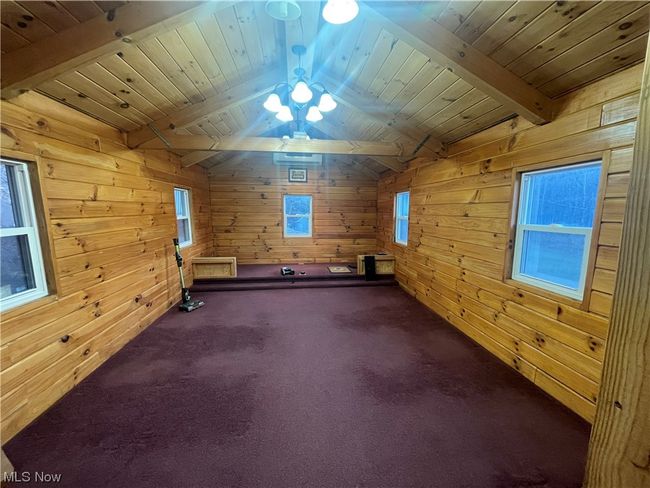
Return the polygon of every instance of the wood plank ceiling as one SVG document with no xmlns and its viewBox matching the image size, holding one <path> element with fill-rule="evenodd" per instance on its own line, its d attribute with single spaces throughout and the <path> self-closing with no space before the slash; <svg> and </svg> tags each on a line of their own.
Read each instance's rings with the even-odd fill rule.
<svg viewBox="0 0 650 488">
<path fill-rule="evenodd" d="M 162 26 L 157 34 L 137 42 L 123 42 L 119 50 L 38 85 L 37 91 L 61 101 L 125 131 L 132 131 L 237 87 L 265 73 L 277 72 L 277 82 L 286 81 L 287 66 L 297 61 L 287 56 L 287 37 L 296 38 L 313 27 L 283 24 L 266 15 L 263 2 L 215 2 L 214 12 L 203 13 L 186 24 L 169 29 Z M 424 136 L 449 144 L 512 116 L 513 112 L 402 39 L 368 9 L 375 6 L 362 5 L 361 13 L 350 25 L 334 26 L 319 20 L 316 38 L 303 39 L 313 53 L 312 78 L 323 82 L 339 99 L 339 107 L 313 126 L 319 135 L 339 138 L 420 144 Z M 631 1 L 521 1 L 442 1 L 401 4 L 399 20 L 407 23 L 411 19 L 434 21 L 551 99 L 644 60 L 648 29 L 650 3 Z M 107 15 L 126 2 L 32 1 L 2 1 L 1 6 L 2 25 L 1 48 L 5 55 L 99 15 Z M 177 133 L 221 137 L 237 135 L 257 136 L 289 130 L 262 108 L 262 101 L 272 86 L 174 129 Z M 373 172 L 386 170 L 385 166 L 368 158 L 357 159 Z M 233 155 L 226 152 L 203 162 L 207 167 Z"/>
</svg>

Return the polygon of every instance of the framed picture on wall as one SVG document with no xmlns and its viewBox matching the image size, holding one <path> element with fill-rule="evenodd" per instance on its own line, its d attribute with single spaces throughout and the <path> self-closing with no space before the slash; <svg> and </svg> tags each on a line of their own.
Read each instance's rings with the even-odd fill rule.
<svg viewBox="0 0 650 488">
<path fill-rule="evenodd" d="M 288 182 L 295 182 L 306 183 L 308 180 L 308 176 L 307 169 L 301 168 L 289 168 L 288 173 Z"/>
</svg>

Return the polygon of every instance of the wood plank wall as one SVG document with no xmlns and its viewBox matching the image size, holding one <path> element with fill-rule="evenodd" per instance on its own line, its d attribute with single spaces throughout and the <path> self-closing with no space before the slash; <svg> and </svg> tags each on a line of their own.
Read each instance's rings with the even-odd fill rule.
<svg viewBox="0 0 650 488">
<path fill-rule="evenodd" d="M 308 169 L 308 183 L 288 183 L 288 167 L 273 165 L 270 155 L 258 155 L 239 160 L 232 160 L 214 167 L 210 173 L 210 182 L 214 248 L 217 256 L 235 256 L 239 263 L 356 262 L 356 255 L 376 251 L 376 229 L 377 181 L 349 165 L 342 159 L 329 158 L 322 167 Z M 283 194 L 313 194 L 313 237 L 284 239 L 283 234 Z"/>
<path fill-rule="evenodd" d="M 39 181 L 31 184 L 42 191 L 51 251 L 49 257 L 53 264 L 54 295 L 3 313 L 0 347 L 1 362 L 2 440 L 7 441 L 163 313 L 180 297 L 177 268 L 173 256 L 172 237 L 177 236 L 173 196 L 173 185 L 191 188 L 194 220 L 194 244 L 183 251 L 185 259 L 210 252 L 212 243 L 210 230 L 209 193 L 206 171 L 199 167 L 182 170 L 178 159 L 165 151 L 147 152 L 129 150 L 123 143 L 123 136 L 115 129 L 40 95 L 28 93 L 2 105 L 1 147 L 3 156 L 32 161 L 38 166 Z M 184 270 L 191 281 L 189 263 Z M 69 336 L 67 343 L 60 340 L 65 335 Z"/>
<path fill-rule="evenodd" d="M 404 174 L 384 176 L 379 183 L 378 218 L 378 247 L 397 255 L 397 277 L 403 288 L 531 381 L 589 421 L 593 421 L 607 336 L 624 209 L 632 157 L 642 66 L 636 66 L 557 100 L 558 118 L 545 126 L 533 126 L 518 117 L 458 142 L 450 148 L 449 159 L 436 161 L 417 160 Z M 609 166 L 599 228 L 594 231 L 598 243 L 590 273 L 592 277 L 584 303 L 563 299 L 537 289 L 505 280 L 513 187 L 513 169 L 551 161 L 587 161 L 599 156 Z M 393 243 L 393 202 L 395 192 L 411 189 L 411 210 L 409 244 L 406 248 Z"/>
</svg>

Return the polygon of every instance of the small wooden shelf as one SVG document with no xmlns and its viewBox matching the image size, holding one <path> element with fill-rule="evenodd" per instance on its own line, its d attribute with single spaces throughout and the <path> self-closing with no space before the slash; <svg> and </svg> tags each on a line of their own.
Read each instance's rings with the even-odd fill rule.
<svg viewBox="0 0 650 488">
<path fill-rule="evenodd" d="M 192 259 L 193 278 L 196 279 L 224 278 L 237 277 L 237 262 L 235 257 L 197 257 Z"/>
<path fill-rule="evenodd" d="M 391 275 L 395 274 L 395 259 L 393 255 L 383 254 L 375 254 L 376 270 L 377 275 Z M 365 268 L 364 257 L 367 255 L 357 255 L 357 271 L 358 275 L 365 275 Z"/>
</svg>

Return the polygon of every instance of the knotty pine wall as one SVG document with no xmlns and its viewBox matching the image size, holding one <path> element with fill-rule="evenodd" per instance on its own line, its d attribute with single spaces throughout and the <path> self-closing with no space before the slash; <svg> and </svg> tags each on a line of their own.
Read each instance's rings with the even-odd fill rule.
<svg viewBox="0 0 650 488">
<path fill-rule="evenodd" d="M 172 238 L 176 236 L 173 186 L 191 188 L 194 244 L 183 251 L 187 263 L 193 255 L 210 254 L 212 239 L 210 228 L 209 189 L 205 170 L 198 167 L 183 171 L 177 158 L 164 151 L 142 153 L 129 150 L 123 143 L 123 136 L 117 130 L 40 95 L 29 93 L 2 104 L 1 148 L 3 156 L 30 161 L 39 166 L 40 181 L 31 183 L 42 190 L 51 252 L 55 290 L 51 296 L 3 313 L 0 346 L 1 363 L 2 441 L 8 440 L 162 314 L 180 298 L 178 274 L 173 254 Z M 65 343 L 60 340 L 65 334 L 71 338 Z M 190 268 L 186 266 L 186 275 L 191 281 Z"/>
<path fill-rule="evenodd" d="M 273 165 L 270 155 L 253 155 L 243 159 L 231 160 L 214 167 L 210 172 L 210 183 L 214 249 L 217 256 L 235 256 L 239 263 L 355 262 L 357 254 L 374 253 L 376 249 L 377 181 L 341 159 L 329 157 L 321 168 L 308 168 L 308 183 L 288 183 L 288 167 Z M 309 194 L 313 196 L 313 238 L 283 238 L 283 194 Z"/>
<path fill-rule="evenodd" d="M 466 334 L 548 393 L 589 421 L 593 421 L 606 342 L 617 265 L 618 251 L 631 162 L 642 68 L 637 66 L 575 92 L 557 101 L 557 119 L 545 126 L 533 126 L 520 118 L 505 122 L 452 145 L 447 160 L 432 161 L 417 160 L 404 174 L 384 176 L 379 183 L 378 220 L 378 246 L 397 255 L 397 278 L 403 288 Z M 534 288 L 506 280 L 514 168 L 552 161 L 587 160 L 600 156 L 608 167 L 599 226 L 594 231 L 597 247 L 584 303 L 562 299 Z M 394 193 L 411 189 L 411 210 L 409 242 L 406 248 L 393 243 L 393 209 Z"/>
</svg>

